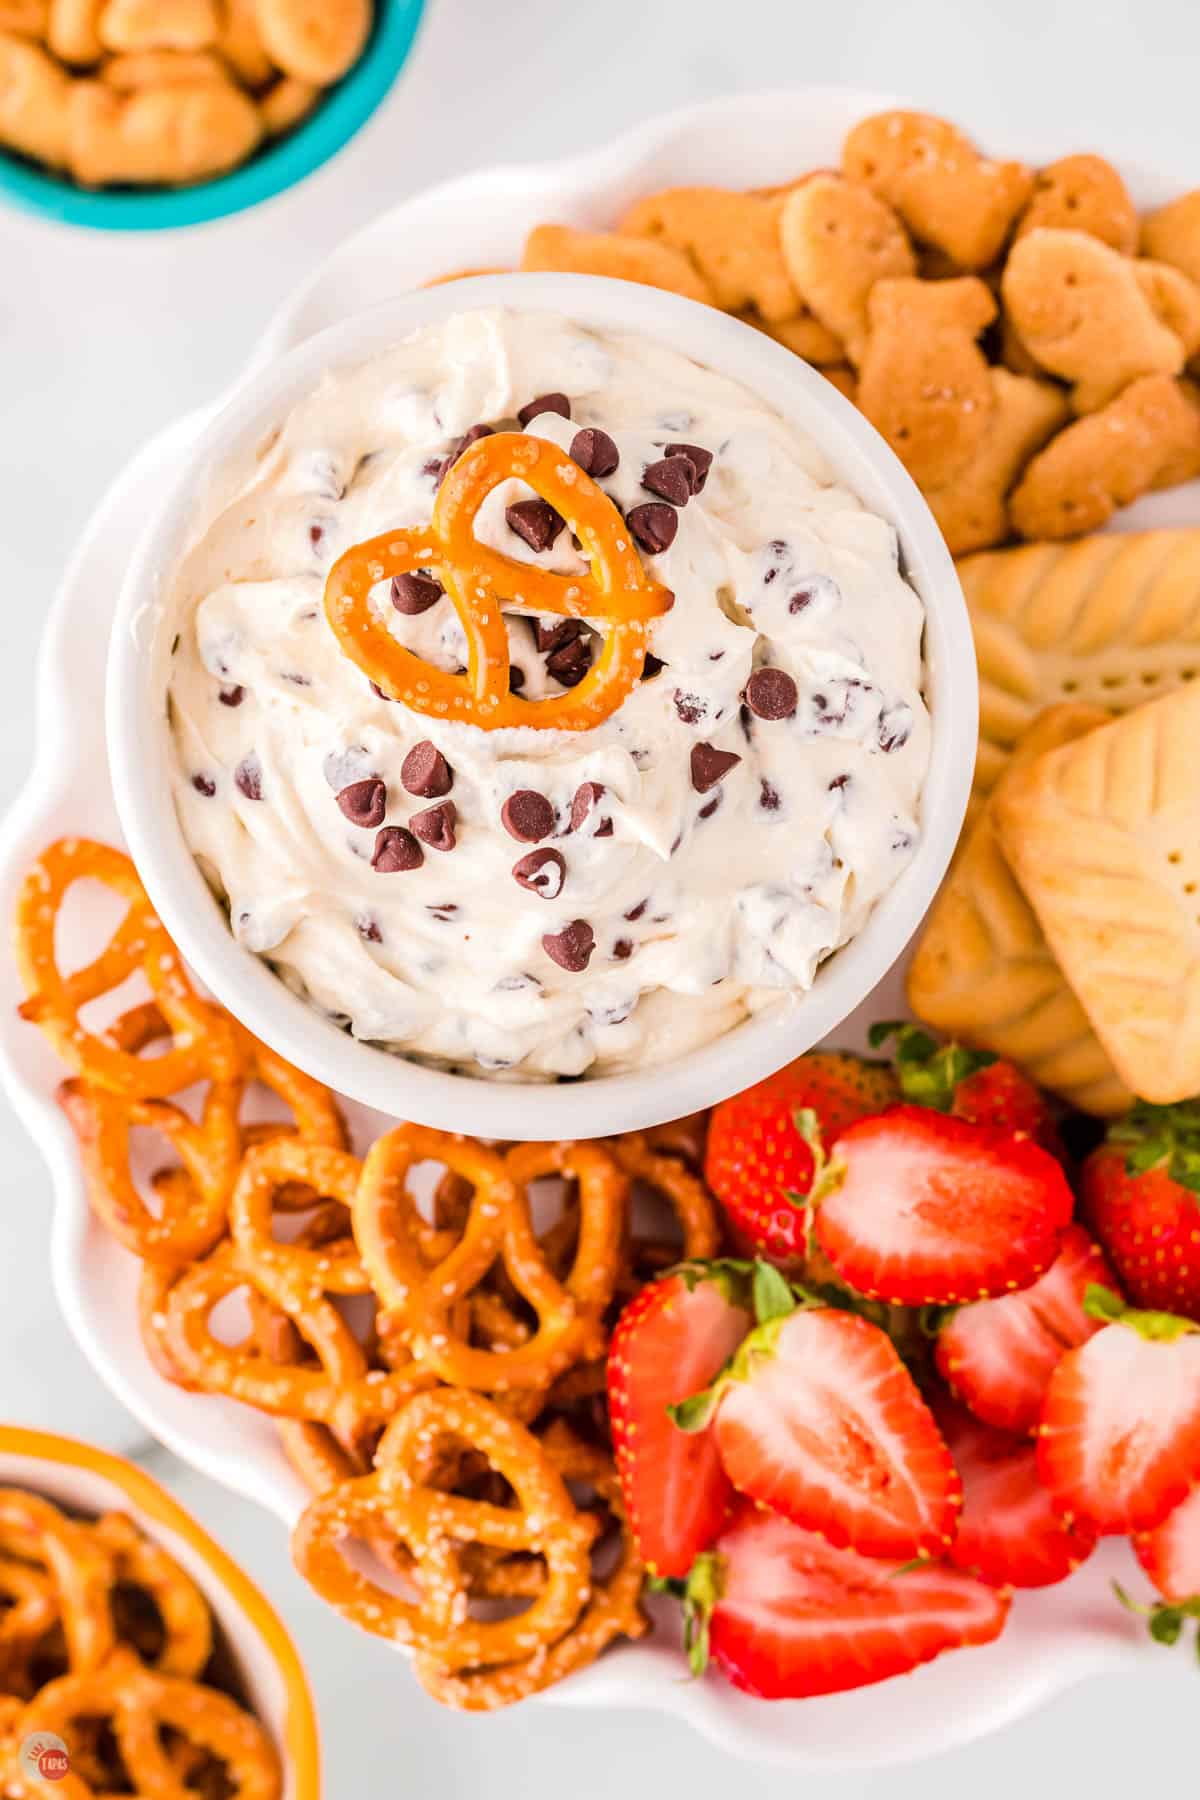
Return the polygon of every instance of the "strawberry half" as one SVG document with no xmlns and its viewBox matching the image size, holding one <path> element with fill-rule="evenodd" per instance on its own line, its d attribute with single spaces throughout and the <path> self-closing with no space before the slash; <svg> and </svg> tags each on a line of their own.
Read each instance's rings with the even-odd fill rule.
<svg viewBox="0 0 1200 1800">
<path fill-rule="evenodd" d="M 1165 1600 L 1181 1605 L 1200 1598 L 1200 1486 L 1196 1486 L 1179 1507 L 1175 1508 L 1157 1529 L 1134 1537 L 1134 1548 L 1139 1561 Z"/>
<path fill-rule="evenodd" d="M 963 1409 L 945 1402 L 935 1412 L 964 1485 L 964 1501 L 956 1536 L 946 1555 L 952 1564 L 998 1587 L 1036 1588 L 1060 1583 L 1091 1555 L 1096 1543 L 1095 1534 L 1080 1521 L 1069 1523 L 1057 1513 L 1038 1476 L 1035 1445 L 1029 1440 L 983 1425 Z"/>
<path fill-rule="evenodd" d="M 902 1305 L 959 1304 L 1030 1285 L 1055 1260 L 1074 1205 L 1071 1191 L 1056 1159 L 1031 1141 L 914 1105 L 901 1105 L 850 1126 L 841 1135 L 815 1215 L 815 1238 L 841 1278 L 863 1294 Z"/>
<path fill-rule="evenodd" d="M 1101 1535 L 1154 1531 L 1200 1482 L 1200 1327 L 1170 1315 L 1126 1309 L 1116 1295 L 1093 1289 L 1087 1300 L 1088 1310 L 1113 1321 L 1082 1346 L 1065 1354 L 1048 1383 L 1037 1448 L 1039 1474 L 1059 1511 L 1085 1520 Z"/>
<path fill-rule="evenodd" d="M 1036 1085 L 1016 1065 L 989 1052 L 973 1050 L 952 1042 L 941 1046 L 920 1026 L 907 1023 L 882 1023 L 871 1028 L 870 1043 L 876 1049 L 890 1039 L 895 1039 L 895 1065 L 903 1099 L 1009 1133 L 1029 1136 L 1056 1156 L 1062 1151 L 1053 1109 Z"/>
<path fill-rule="evenodd" d="M 710 1435 L 686 1435 L 671 1422 L 666 1409 L 714 1378 L 752 1327 L 751 1313 L 736 1302 L 738 1289 L 720 1265 L 697 1265 L 647 1284 L 623 1310 L 611 1340 L 607 1370 L 608 1399 L 615 1458 L 626 1511 L 643 1562 L 658 1577 L 683 1576 L 718 1533 L 733 1492 Z"/>
<path fill-rule="evenodd" d="M 707 1653 L 736 1688 L 765 1699 L 814 1697 L 865 1686 L 909 1671 L 947 1651 L 993 1641 L 1002 1631 L 1011 1602 L 996 1590 L 940 1563 L 909 1568 L 832 1546 L 827 1539 L 744 1501 L 689 1581 L 691 1661 L 695 1669 L 703 1667 Z"/>
<path fill-rule="evenodd" d="M 964 1306 L 951 1313 L 938 1335 L 935 1358 L 938 1371 L 970 1410 L 985 1423 L 1012 1433 L 1032 1433 L 1037 1426 L 1050 1377 L 1065 1352 L 1082 1344 L 1103 1327 L 1103 1321 L 1090 1316 L 1083 1310 L 1087 1288 L 1096 1284 L 1109 1288 L 1117 1286 L 1102 1252 L 1079 1224 L 1068 1226 L 1056 1261 L 1034 1284 L 1018 1292 Z"/>
<path fill-rule="evenodd" d="M 1081 1211 L 1106 1248 L 1132 1301 L 1139 1307 L 1165 1310 L 1200 1322 L 1200 1101 L 1173 1106 L 1156 1106 L 1141 1102 L 1109 1129 L 1107 1142 L 1086 1159 L 1080 1172 Z"/>
<path fill-rule="evenodd" d="M 859 1316 L 825 1307 L 804 1307 L 760 1326 L 745 1341 L 715 1387 L 672 1410 L 684 1429 L 710 1429 L 725 1471 L 738 1491 L 837 1544 L 852 1547 L 865 1555 L 902 1558 L 942 1553 L 953 1534 L 962 1489 L 942 1437 L 916 1386 L 885 1332 Z"/>
<path fill-rule="evenodd" d="M 844 1127 L 895 1102 L 899 1089 L 889 1066 L 841 1053 L 819 1052 L 803 1056 L 782 1071 L 715 1107 L 709 1126 L 705 1175 L 742 1246 L 796 1271 L 802 1268 L 807 1250 L 808 1210 L 806 1202 L 815 1177 L 814 1133 L 819 1130 L 821 1143 L 828 1150 Z"/>
</svg>

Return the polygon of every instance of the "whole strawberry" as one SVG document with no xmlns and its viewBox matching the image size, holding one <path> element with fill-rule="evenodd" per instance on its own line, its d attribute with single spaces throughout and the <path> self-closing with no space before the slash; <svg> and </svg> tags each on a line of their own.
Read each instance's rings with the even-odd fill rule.
<svg viewBox="0 0 1200 1800">
<path fill-rule="evenodd" d="M 1106 1141 L 1085 1160 L 1081 1172 L 1081 1211 L 1106 1251 L 1131 1301 L 1142 1308 L 1166 1311 L 1200 1322 L 1200 1100 L 1160 1107 L 1139 1101 L 1127 1115 L 1110 1126 Z"/>
<path fill-rule="evenodd" d="M 951 1042 L 941 1046 L 921 1026 L 903 1023 L 881 1023 L 871 1028 L 870 1041 L 875 1049 L 894 1038 L 896 1075 L 905 1100 L 1003 1131 L 1029 1137 L 1056 1156 L 1062 1153 L 1055 1117 L 1049 1102 L 1033 1082 L 1013 1062 Z"/>
<path fill-rule="evenodd" d="M 821 1146 L 827 1152 L 845 1127 L 894 1103 L 900 1090 L 888 1065 L 833 1051 L 804 1055 L 783 1070 L 719 1105 L 712 1114 L 707 1145 L 705 1177 L 723 1208 L 742 1248 L 796 1271 L 805 1265 L 810 1218 L 806 1202 L 819 1165 Z"/>
</svg>

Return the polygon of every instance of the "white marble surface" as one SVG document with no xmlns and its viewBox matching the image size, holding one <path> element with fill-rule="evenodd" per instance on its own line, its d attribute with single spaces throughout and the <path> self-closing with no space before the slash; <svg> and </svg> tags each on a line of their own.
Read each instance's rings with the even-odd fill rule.
<svg viewBox="0 0 1200 1800">
<path fill-rule="evenodd" d="M 591 146 L 654 111 L 728 90 L 837 80 L 905 94 L 976 127 L 1037 132 L 1070 112 L 1081 148 L 1106 148 L 1148 163 L 1194 140 L 1196 16 L 1183 0 L 1003 0 L 839 1 L 823 8 L 797 0 L 607 0 L 431 0 L 429 21 L 410 66 L 383 114 L 342 158 L 294 193 L 255 213 L 178 238 L 113 240 L 71 233 L 0 211 L 0 649 L 12 683 L 0 712 L 0 806 L 27 778 L 32 721 L 30 669 L 43 614 L 68 550 L 113 472 L 156 427 L 217 390 L 236 370 L 280 299 L 332 245 L 393 200 L 468 167 Z M 1195 1667 L 1149 1650 L 1142 1679 L 1088 1686 L 999 1738 L 908 1771 L 830 1779 L 793 1778 L 735 1763 L 662 1720 L 534 1708 L 483 1721 L 448 1717 L 423 1698 L 396 1658 L 331 1617 L 293 1578 L 276 1524 L 152 1449 L 148 1461 L 268 1588 L 293 1628 L 308 1662 L 322 1715 L 329 1800 L 356 1800 L 365 1793 L 447 1800 L 520 1791 L 524 1800 L 646 1793 L 668 1783 L 698 1800 L 763 1795 L 802 1780 L 808 1795 L 937 1800 L 964 1792 L 994 1800 L 1020 1786 L 1040 1799 L 1068 1781 L 1104 1800 L 1174 1772 L 1184 1792 L 1195 1760 Z M 139 1429 L 101 1390 L 61 1327 L 46 1274 L 48 1183 L 31 1145 L 0 1102 L 0 1417 L 74 1432 L 119 1449 L 138 1447 Z"/>
</svg>

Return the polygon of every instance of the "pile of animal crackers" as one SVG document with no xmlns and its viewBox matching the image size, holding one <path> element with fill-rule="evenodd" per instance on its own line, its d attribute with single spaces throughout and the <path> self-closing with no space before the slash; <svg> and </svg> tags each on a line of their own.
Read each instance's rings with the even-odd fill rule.
<svg viewBox="0 0 1200 1800">
<path fill-rule="evenodd" d="M 140 1312 L 147 1353 L 164 1379 L 197 1393 L 230 1396 L 278 1421 L 285 1451 L 315 1495 L 293 1537 L 297 1567 L 323 1596 L 362 1628 L 412 1648 L 422 1681 L 439 1700 L 475 1711 L 507 1704 L 563 1679 L 614 1640 L 643 1633 L 643 1568 L 623 1516 L 604 1403 L 608 1339 L 622 1304 L 680 1256 L 708 1260 L 721 1248 L 715 1203 L 698 1173 L 703 1120 L 592 1142 L 487 1146 L 470 1138 L 401 1124 L 356 1157 L 333 1095 L 258 1043 L 194 987 L 124 854 L 95 842 L 68 838 L 50 847 L 28 873 L 18 901 L 15 950 L 28 994 L 22 1015 L 42 1028 L 72 1073 L 58 1094 L 79 1142 L 89 1201 L 97 1217 L 141 1263 Z M 124 903 L 123 920 L 97 958 L 67 973 L 59 964 L 59 920 L 77 882 L 100 882 Z M 284 1121 L 246 1123 L 246 1101 L 267 1092 L 283 1105 Z M 149 1133 L 170 1161 L 141 1179 L 135 1138 Z M 345 1553 L 349 1541 L 368 1544 L 382 1567 L 369 1574 Z M 130 980 L 140 980 L 151 996 L 113 1015 Z M 479 1602 L 524 1603 L 500 1617 L 479 1616 Z M 422 1171 L 438 1180 L 431 1193 L 419 1193 Z"/>
<path fill-rule="evenodd" d="M 227 1656 L 206 1598 L 178 1563 L 122 1513 L 108 1513 L 93 1521 L 70 1516 L 49 1500 L 25 1489 L 0 1489 L 0 1593 L 5 1601 L 0 1639 L 0 1793 L 8 1800 L 24 1800 L 61 1781 L 63 1793 L 78 1800 L 103 1793 L 143 1796 L 238 1794 L 240 1800 L 279 1800 L 284 1789 L 278 1755 L 265 1730 L 232 1693 Z M 57 1761 L 69 1743 L 69 1769 Z"/>
<path fill-rule="evenodd" d="M 960 1041 L 1011 1059 L 1076 1108 L 1111 1117 L 1137 1096 L 1167 1103 L 1200 1093 L 1200 820 L 1192 746 L 1199 723 L 1200 529 L 1096 535 L 1118 509 L 1148 492 L 1200 477 L 1200 189 L 1140 217 L 1118 170 L 1096 154 L 1071 155 L 1040 169 L 988 158 L 951 122 L 896 110 L 864 119 L 846 136 L 840 169 L 818 171 L 771 191 L 676 188 L 636 201 L 608 234 L 541 224 L 527 238 L 522 267 L 602 273 L 658 285 L 734 312 L 818 366 L 870 418 L 920 486 L 958 562 L 974 629 L 981 679 L 981 738 L 967 840 L 926 926 L 908 985 L 914 1012 Z"/>
<path fill-rule="evenodd" d="M 182 185 L 211 178 L 244 162 L 264 143 L 297 126 L 361 56 L 371 31 L 374 0 L 0 0 L 0 145 L 88 187 Z"/>
<path fill-rule="evenodd" d="M 1200 190 L 1140 219 L 1118 170 L 1096 154 L 1071 155 L 1040 170 L 985 158 L 957 126 L 929 115 L 896 110 L 865 119 L 848 134 L 839 170 L 818 170 L 778 189 L 741 192 L 705 187 L 670 189 L 636 201 L 610 232 L 586 232 L 546 223 L 529 233 L 521 267 L 602 274 L 662 287 L 738 314 L 822 369 L 871 419 L 918 482 L 955 555 L 997 544 L 1012 536 L 1057 540 L 1100 528 L 1118 505 L 1200 474 L 1200 393 L 1186 374 L 1200 351 Z"/>
</svg>

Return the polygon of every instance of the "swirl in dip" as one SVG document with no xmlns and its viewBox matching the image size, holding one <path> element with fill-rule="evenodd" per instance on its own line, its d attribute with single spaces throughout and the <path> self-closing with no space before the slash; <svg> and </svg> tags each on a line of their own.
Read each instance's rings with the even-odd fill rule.
<svg viewBox="0 0 1200 1800">
<path fill-rule="evenodd" d="M 176 643 L 169 688 L 174 787 L 183 831 L 242 943 L 359 1038 L 428 1062 L 524 1078 L 606 1073 L 660 1064 L 807 990 L 821 961 L 853 936 L 914 855 L 930 732 L 922 694 L 922 603 L 899 571 L 895 531 L 835 482 L 817 447 L 742 387 L 649 340 L 584 329 L 559 316 L 492 310 L 461 314 L 318 386 L 247 469 L 223 471 L 224 498 L 174 576 Z M 323 611 L 324 579 L 341 553 L 376 534 L 429 521 L 446 457 L 476 425 L 529 431 L 576 455 L 627 517 L 649 573 L 675 595 L 673 608 L 652 622 L 643 681 L 611 717 L 590 731 L 498 730 L 432 719 L 382 697 L 340 649 Z M 506 608 L 514 690 L 529 699 L 565 692 L 586 673 L 603 628 Z M 585 574 L 568 526 L 518 508 L 532 491 L 507 479 L 480 508 L 476 536 L 515 560 Z M 465 662 L 463 630 L 449 598 L 418 578 L 374 594 L 392 632 L 425 660 L 453 671 Z M 545 396 L 560 410 L 528 410 Z"/>
</svg>

